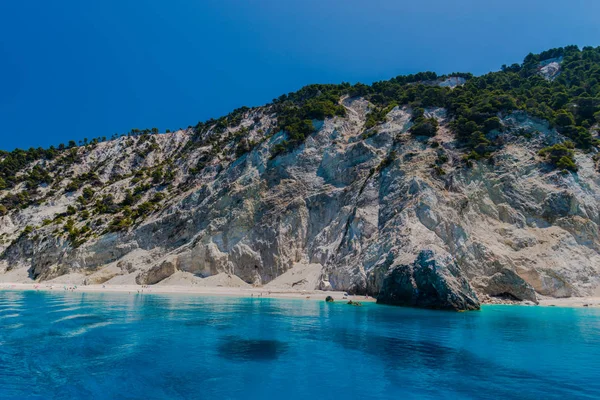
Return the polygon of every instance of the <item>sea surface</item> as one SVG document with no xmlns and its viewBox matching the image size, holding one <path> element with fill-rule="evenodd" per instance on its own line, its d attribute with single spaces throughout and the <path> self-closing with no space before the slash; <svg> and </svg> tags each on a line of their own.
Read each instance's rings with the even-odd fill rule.
<svg viewBox="0 0 600 400">
<path fill-rule="evenodd" d="M 545 307 L 487 306 L 478 312 L 461 313 L 429 311 L 369 304 L 359 307 L 314 300 L 285 300 L 246 298 L 203 297 L 181 295 L 0 291 L 0 399 L 358 399 L 600 399 L 600 310 Z"/>
</svg>

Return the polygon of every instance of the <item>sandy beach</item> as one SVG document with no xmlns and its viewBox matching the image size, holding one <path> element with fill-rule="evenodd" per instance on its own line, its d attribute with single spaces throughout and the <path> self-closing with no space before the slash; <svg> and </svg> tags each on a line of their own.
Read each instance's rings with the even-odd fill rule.
<svg viewBox="0 0 600 400">
<path fill-rule="evenodd" d="M 343 292 L 335 291 L 303 290 L 277 289 L 273 288 L 221 287 L 166 285 L 141 286 L 137 285 L 78 285 L 54 283 L 0 283 L 0 290 L 29 290 L 58 292 L 65 291 L 71 291 L 91 293 L 118 293 L 141 294 L 179 294 L 205 296 L 244 297 L 296 299 L 323 300 L 329 295 L 337 301 L 351 300 L 362 302 L 376 302 L 375 298 L 368 296 L 359 296 L 347 295 Z"/>
<path fill-rule="evenodd" d="M 569 298 L 544 298 L 539 300 L 539 305 L 542 306 L 567 307 L 591 307 L 600 308 L 600 297 L 571 297 Z"/>
<path fill-rule="evenodd" d="M 242 297 L 323 300 L 328 296 L 333 297 L 335 301 L 346 301 L 350 300 L 362 302 L 376 302 L 374 297 L 359 295 L 349 295 L 344 292 L 336 291 L 304 290 L 298 290 L 285 288 L 261 287 L 211 286 L 179 285 L 160 285 L 144 286 L 131 284 L 89 285 L 77 285 L 66 283 L 20 283 L 2 282 L 0 286 L 0 291 L 7 290 L 64 291 L 71 291 L 91 293 L 118 293 L 141 294 L 178 294 L 204 296 Z M 569 298 L 541 298 L 538 306 L 577 308 L 581 307 L 600 308 L 600 297 L 573 297 Z"/>
</svg>

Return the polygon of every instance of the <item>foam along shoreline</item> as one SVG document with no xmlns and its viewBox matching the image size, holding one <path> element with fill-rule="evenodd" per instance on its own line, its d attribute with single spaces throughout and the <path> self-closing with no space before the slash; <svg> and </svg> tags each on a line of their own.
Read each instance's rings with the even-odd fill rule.
<svg viewBox="0 0 600 400">
<path fill-rule="evenodd" d="M 347 295 L 343 292 L 337 291 L 301 290 L 251 287 L 223 287 L 168 285 L 153 285 L 149 286 L 133 285 L 77 285 L 62 283 L 7 283 L 0 283 L 0 291 L 8 290 L 39 291 L 57 292 L 70 291 L 90 293 L 118 293 L 141 294 L 180 294 L 206 296 L 243 297 L 294 299 L 325 300 L 326 296 L 331 296 L 336 301 L 352 300 L 362 302 L 376 302 L 375 298 L 362 295 Z"/>
</svg>

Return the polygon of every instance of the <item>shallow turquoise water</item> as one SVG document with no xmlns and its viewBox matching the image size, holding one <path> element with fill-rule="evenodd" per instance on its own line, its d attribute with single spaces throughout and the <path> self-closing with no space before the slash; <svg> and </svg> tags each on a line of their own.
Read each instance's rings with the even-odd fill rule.
<svg viewBox="0 0 600 400">
<path fill-rule="evenodd" d="M 223 399 L 384 399 L 388 398 L 475 399 L 600 399 L 600 310 L 532 307 L 489 306 L 478 312 L 458 313 L 417 310 L 368 304 L 360 308 L 316 301 L 120 294 L 17 292 L 0 291 L 0 399 L 45 398 L 165 399 L 172 398 Z"/>
</svg>

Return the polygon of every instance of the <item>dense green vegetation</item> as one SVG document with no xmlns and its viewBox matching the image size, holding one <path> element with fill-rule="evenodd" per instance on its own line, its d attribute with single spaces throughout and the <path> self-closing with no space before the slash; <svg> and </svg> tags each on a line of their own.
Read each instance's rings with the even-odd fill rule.
<svg viewBox="0 0 600 400">
<path fill-rule="evenodd" d="M 42 160 L 51 160 L 58 155 L 58 150 L 51 146 L 49 149 L 33 148 L 26 150 L 17 149 L 11 152 L 0 151 L 0 189 L 10 188 L 24 179 L 31 180 L 33 186 L 37 180 L 47 181 L 47 174 L 39 166 L 36 171 L 32 171 L 29 177 L 24 177 L 18 178 L 17 173 L 23 170 L 26 166 L 35 161 Z"/>
<path fill-rule="evenodd" d="M 360 89 L 372 102 L 381 106 L 394 103 L 416 107 L 445 107 L 453 121 L 451 125 L 454 132 L 467 149 L 480 156 L 486 156 L 498 147 L 485 134 L 499 127 L 498 115 L 504 115 L 517 110 L 522 110 L 533 116 L 548 120 L 563 134 L 573 140 L 577 147 L 587 149 L 599 143 L 590 129 L 598 120 L 597 114 L 600 110 L 600 48 L 587 47 L 580 51 L 575 45 L 534 55 L 528 55 L 522 65 L 504 66 L 502 70 L 477 77 L 464 76 L 469 79 L 464 85 L 451 89 L 447 87 L 433 86 L 413 78 L 401 77 L 374 84 Z M 553 80 L 544 79 L 538 72 L 540 61 L 562 56 L 561 73 Z M 426 76 L 429 80 L 437 78 L 433 72 Z"/>
<path fill-rule="evenodd" d="M 385 117 L 395 105 L 408 106 L 418 109 L 429 107 L 442 107 L 448 110 L 452 129 L 466 150 L 467 160 L 487 157 L 501 146 L 489 137 L 488 133 L 501 128 L 499 117 L 518 110 L 526 111 L 531 116 L 547 120 L 558 130 L 573 141 L 578 148 L 585 149 L 598 145 L 598 140 L 591 128 L 600 121 L 600 48 L 569 46 L 546 51 L 539 54 L 529 54 L 522 64 L 503 65 L 501 70 L 476 77 L 468 73 L 456 73 L 440 76 L 433 72 L 426 72 L 398 77 L 368 85 L 343 83 L 338 85 L 330 84 L 310 85 L 296 92 L 281 96 L 270 105 L 270 110 L 277 115 L 277 127 L 268 134 L 284 131 L 287 137 L 273 147 L 272 152 L 273 157 L 291 150 L 301 144 L 315 129 L 313 121 L 346 114 L 339 101 L 341 96 L 364 96 L 376 107 L 368 114 L 364 129 L 368 130 L 385 121 Z M 194 129 L 195 137 L 190 146 L 212 145 L 217 152 L 224 146 L 219 135 L 229 127 L 236 127 L 251 109 L 242 107 L 223 117 L 198 123 Z M 421 136 L 434 136 L 437 128 L 435 119 L 416 116 L 410 133 Z M 543 62 L 551 59 L 558 59 L 561 63 L 561 73 L 552 80 L 547 79 L 538 72 Z M 465 78 L 466 84 L 453 88 L 438 85 L 443 79 Z M 234 152 L 238 156 L 242 156 L 256 144 L 240 140 Z M 198 172 L 204 165 L 203 161 L 197 168 Z M 202 137 L 208 131 L 214 134 Z M 368 137 L 372 132 L 362 136 Z"/>
<path fill-rule="evenodd" d="M 345 116 L 345 108 L 338 103 L 342 93 L 350 87 L 346 85 L 312 85 L 304 87 L 300 91 L 279 97 L 273 104 L 273 108 L 277 115 L 277 131 L 284 131 L 287 135 L 287 139 L 274 146 L 272 156 L 274 157 L 280 154 L 291 150 L 303 143 L 306 138 L 315 131 L 313 120 L 323 120 L 328 117 L 339 116 Z"/>
<path fill-rule="evenodd" d="M 430 72 L 398 77 L 372 84 L 312 85 L 278 99 L 274 103 L 274 110 L 278 116 L 278 129 L 287 133 L 289 139 L 274 147 L 274 156 L 290 149 L 301 143 L 313 130 L 310 120 L 345 114 L 339 103 L 340 95 L 365 96 L 376 107 L 367 117 L 365 129 L 369 129 L 384 121 L 388 112 L 396 105 L 413 107 L 418 112 L 413 117 L 414 125 L 410 130 L 414 135 L 433 136 L 437 129 L 437 122 L 432 118 L 425 118 L 420 110 L 426 107 L 442 107 L 448 110 L 452 130 L 469 155 L 465 159 L 477 159 L 488 156 L 501 146 L 488 136 L 491 131 L 501 129 L 500 117 L 519 110 L 524 111 L 531 116 L 546 120 L 561 133 L 572 140 L 577 148 L 588 149 L 599 144 L 597 133 L 592 129 L 600 120 L 600 48 L 568 46 L 547 51 L 537 55 L 529 54 L 522 64 L 503 66 L 501 70 L 475 78 L 471 74 L 455 73 L 450 76 L 466 78 L 466 84 L 453 88 L 440 86 L 435 83 L 447 78 Z M 547 79 L 540 74 L 540 68 L 545 60 L 558 59 L 561 63 L 561 73 L 553 79 Z"/>
</svg>

